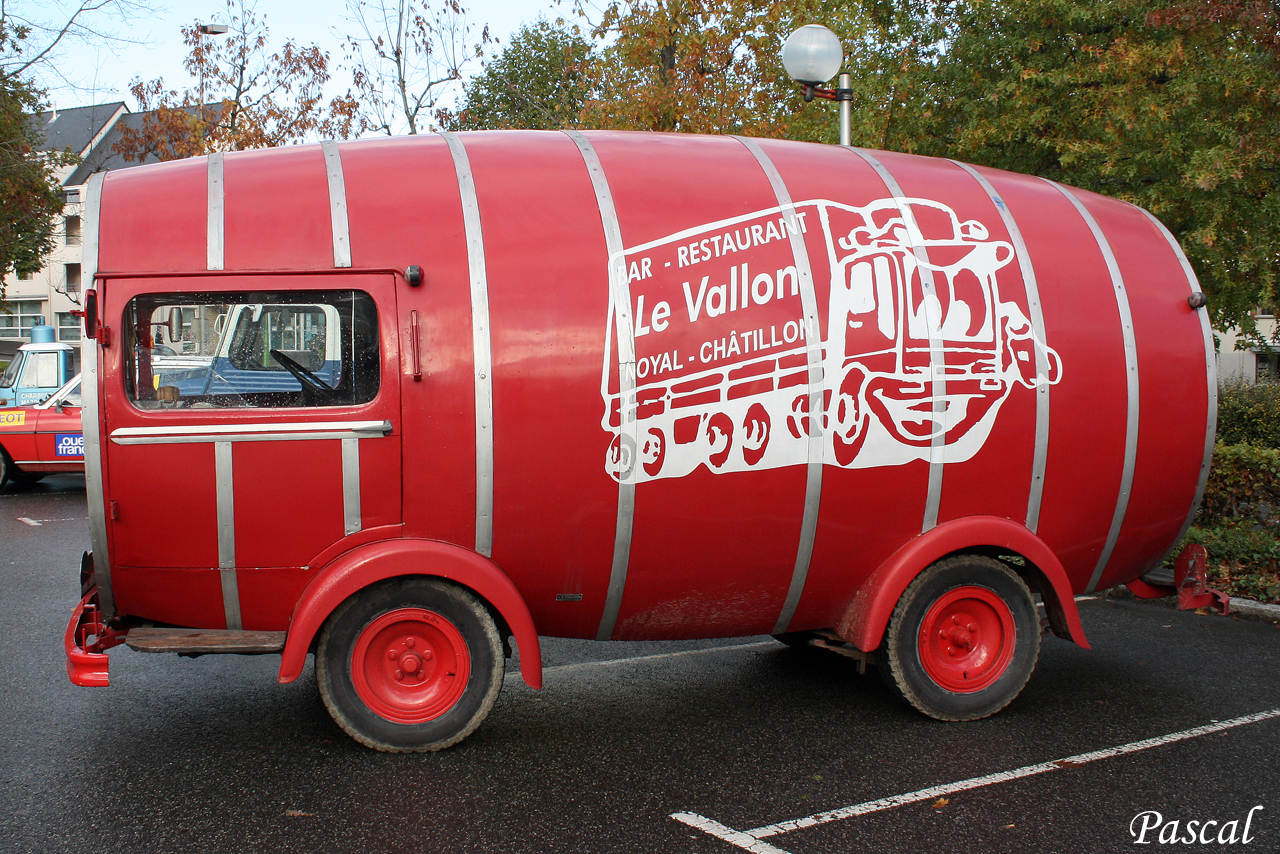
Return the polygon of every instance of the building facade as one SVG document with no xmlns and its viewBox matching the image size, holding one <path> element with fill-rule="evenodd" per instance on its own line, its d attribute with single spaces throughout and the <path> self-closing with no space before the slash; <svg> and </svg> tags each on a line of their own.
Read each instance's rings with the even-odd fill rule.
<svg viewBox="0 0 1280 854">
<path fill-rule="evenodd" d="M 68 149 L 81 157 L 78 165 L 62 168 L 57 176 L 62 185 L 66 204 L 55 230 L 55 248 L 43 269 L 25 277 L 11 273 L 4 279 L 4 299 L 0 301 L 0 361 L 6 361 L 20 345 L 29 341 L 31 328 L 42 321 L 56 328 L 58 341 L 75 342 L 80 340 L 81 323 L 72 312 L 80 308 L 82 286 L 82 242 L 84 185 L 94 172 L 138 165 L 126 160 L 112 150 L 124 127 L 140 124 L 143 114 L 130 112 L 122 101 L 43 113 L 34 118 L 44 136 L 46 151 Z"/>
</svg>

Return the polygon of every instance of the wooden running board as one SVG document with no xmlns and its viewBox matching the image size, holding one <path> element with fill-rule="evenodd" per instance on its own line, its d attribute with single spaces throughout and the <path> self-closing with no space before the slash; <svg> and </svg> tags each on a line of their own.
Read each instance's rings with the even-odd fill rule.
<svg viewBox="0 0 1280 854">
<path fill-rule="evenodd" d="M 212 654 L 268 654 L 282 651 L 287 633 L 283 631 L 262 631 L 164 628 L 133 628 L 126 634 L 125 643 L 135 651 L 153 653 L 175 653 L 189 655 Z"/>
</svg>

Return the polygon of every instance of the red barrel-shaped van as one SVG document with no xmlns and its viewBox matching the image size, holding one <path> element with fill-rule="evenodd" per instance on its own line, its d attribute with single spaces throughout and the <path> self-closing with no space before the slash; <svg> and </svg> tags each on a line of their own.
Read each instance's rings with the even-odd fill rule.
<svg viewBox="0 0 1280 854">
<path fill-rule="evenodd" d="M 1161 562 L 1186 530 L 1204 488 L 1217 408 L 1213 348 L 1195 277 L 1173 238 L 1153 216 L 1129 204 L 1032 177 L 898 153 L 750 138 L 567 131 L 447 134 L 222 154 L 95 175 L 87 192 L 84 441 L 93 550 L 83 564 L 84 595 L 67 628 L 68 673 L 78 685 L 107 685 L 107 649 L 120 643 L 148 652 L 281 654 L 280 682 L 295 680 L 312 652 L 323 702 L 348 734 L 381 751 L 438 750 L 467 736 L 493 705 L 513 638 L 525 681 L 541 686 L 539 635 L 606 640 L 688 639 L 772 634 L 787 643 L 832 646 L 876 665 L 892 689 L 927 715 L 956 721 L 990 715 L 1015 699 L 1035 667 L 1041 635 L 1038 598 L 1054 634 L 1086 646 L 1073 596 L 1135 580 Z"/>
</svg>

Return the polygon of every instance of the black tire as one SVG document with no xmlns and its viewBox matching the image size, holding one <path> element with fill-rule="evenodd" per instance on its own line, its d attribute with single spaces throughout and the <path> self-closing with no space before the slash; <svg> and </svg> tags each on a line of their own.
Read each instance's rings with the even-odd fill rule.
<svg viewBox="0 0 1280 854">
<path fill-rule="evenodd" d="M 17 482 L 15 476 L 18 472 L 10 457 L 3 447 L 0 447 L 0 490 L 3 490 L 10 480 L 13 479 Z"/>
<path fill-rule="evenodd" d="M 980 555 L 964 555 L 940 560 L 920 574 L 904 592 L 892 614 L 876 659 L 882 678 L 892 691 L 925 715 L 947 721 L 977 720 L 997 713 L 1016 698 L 1030 678 L 1039 657 L 1040 629 L 1035 603 L 1025 582 L 1008 565 Z"/>
<path fill-rule="evenodd" d="M 424 752 L 445 749 L 470 735 L 487 716 L 502 686 L 505 664 L 496 623 L 483 602 L 472 591 L 442 579 L 417 576 L 392 579 L 368 587 L 341 604 L 324 624 L 316 653 L 317 682 L 324 704 L 336 722 L 359 743 L 383 752 Z M 467 674 L 461 677 L 464 658 Z"/>
</svg>

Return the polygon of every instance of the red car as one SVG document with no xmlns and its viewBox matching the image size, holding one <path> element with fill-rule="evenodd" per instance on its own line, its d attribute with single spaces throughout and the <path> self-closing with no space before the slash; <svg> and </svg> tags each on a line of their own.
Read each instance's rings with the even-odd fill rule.
<svg viewBox="0 0 1280 854">
<path fill-rule="evenodd" d="M 42 403 L 28 406 L 0 409 L 0 490 L 11 481 L 18 484 L 35 483 L 51 473 L 84 473 L 83 438 L 81 419 L 80 375 L 76 375 Z"/>
</svg>

